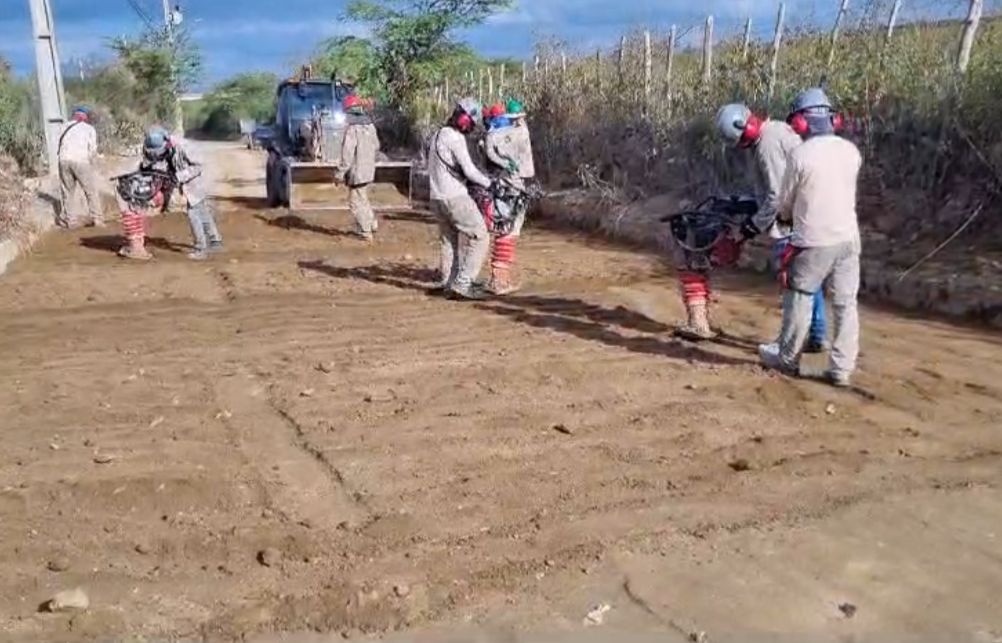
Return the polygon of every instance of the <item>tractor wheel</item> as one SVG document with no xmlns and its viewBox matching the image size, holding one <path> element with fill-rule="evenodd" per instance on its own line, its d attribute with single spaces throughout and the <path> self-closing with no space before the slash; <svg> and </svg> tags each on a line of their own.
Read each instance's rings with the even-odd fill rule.
<svg viewBox="0 0 1002 643">
<path fill-rule="evenodd" d="M 267 204 L 269 208 L 276 208 L 281 205 L 279 179 L 278 173 L 274 171 L 274 165 L 270 156 L 266 166 L 266 186 Z"/>
</svg>

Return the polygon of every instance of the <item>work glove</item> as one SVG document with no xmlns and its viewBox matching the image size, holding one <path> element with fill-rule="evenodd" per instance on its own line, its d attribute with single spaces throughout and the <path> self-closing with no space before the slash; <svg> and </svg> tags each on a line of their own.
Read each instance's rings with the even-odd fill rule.
<svg viewBox="0 0 1002 643">
<path fill-rule="evenodd" d="M 758 236 L 761 232 L 751 219 L 751 217 L 745 219 L 741 226 L 740 231 L 742 242 L 750 240 Z"/>
<path fill-rule="evenodd" d="M 779 256 L 778 263 L 777 277 L 782 289 L 789 289 L 790 285 L 790 272 L 794 259 L 801 249 L 791 244 L 787 244 Z"/>
<path fill-rule="evenodd" d="M 733 265 L 737 262 L 741 255 L 742 243 L 736 240 L 730 235 L 726 235 L 717 242 L 711 250 L 710 255 L 711 264 L 716 267 L 724 267 Z"/>
<path fill-rule="evenodd" d="M 519 164 L 513 159 L 509 159 L 506 168 L 509 174 L 513 175 L 513 176 L 518 174 L 520 170 Z"/>
</svg>

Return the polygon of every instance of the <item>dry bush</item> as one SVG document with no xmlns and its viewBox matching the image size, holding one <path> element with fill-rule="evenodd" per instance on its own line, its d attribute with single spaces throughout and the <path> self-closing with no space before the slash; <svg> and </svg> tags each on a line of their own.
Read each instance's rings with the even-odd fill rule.
<svg viewBox="0 0 1002 643">
<path fill-rule="evenodd" d="M 0 153 L 0 240 L 12 239 L 21 244 L 25 243 L 36 230 L 36 222 L 29 216 L 33 198 L 32 191 L 25 185 L 25 179 L 13 157 Z"/>
<path fill-rule="evenodd" d="M 564 72 L 559 44 L 540 45 L 541 69 L 520 89 L 529 103 L 540 172 L 549 185 L 579 185 L 581 174 L 611 187 L 622 202 L 666 192 L 682 193 L 697 197 L 713 191 L 747 191 L 752 189 L 748 155 L 724 147 L 713 129 L 712 120 L 720 104 L 743 100 L 756 111 L 784 118 L 794 94 L 826 77 L 826 87 L 840 108 L 850 116 L 850 135 L 863 149 L 866 159 L 862 193 L 864 222 L 896 233 L 896 238 L 912 240 L 954 228 L 969 208 L 955 207 L 959 197 L 972 205 L 983 200 L 997 213 L 996 193 L 1002 182 L 1002 128 L 997 127 L 1002 98 L 1002 22 L 987 18 L 982 24 L 969 70 L 963 78 L 953 70 L 960 27 L 958 22 L 902 25 L 888 44 L 882 30 L 867 22 L 847 27 L 841 35 L 832 69 L 826 69 L 830 41 L 826 31 L 799 30 L 786 34 L 773 97 L 768 96 L 770 45 L 756 42 L 743 57 L 740 34 L 715 44 L 714 81 L 703 83 L 699 51 L 677 50 L 671 84 L 666 83 L 666 39 L 662 33 L 652 36 L 652 73 L 649 93 L 645 92 L 643 32 L 629 33 L 621 73 L 617 51 L 571 57 Z M 984 216 L 975 228 L 1002 240 L 993 216 Z"/>
</svg>

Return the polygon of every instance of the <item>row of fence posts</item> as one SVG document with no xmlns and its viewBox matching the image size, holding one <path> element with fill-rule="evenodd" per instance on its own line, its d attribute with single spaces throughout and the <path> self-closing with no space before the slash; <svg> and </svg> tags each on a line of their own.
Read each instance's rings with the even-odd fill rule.
<svg viewBox="0 0 1002 643">
<path fill-rule="evenodd" d="M 493 67 L 480 69 L 476 78 L 473 71 L 468 71 L 464 88 L 472 93 L 473 88 L 481 102 L 503 98 L 506 90 L 515 89 L 506 80 L 506 65 L 499 64 L 496 76 Z M 963 74 L 967 72 L 977 31 L 983 15 L 984 0 L 969 0 L 968 14 L 964 24 L 955 64 L 958 73 Z M 784 2 L 779 2 L 770 49 L 767 96 L 772 97 L 776 89 L 780 55 L 783 41 L 786 6 Z M 714 18 L 711 14 L 705 19 L 702 46 L 702 80 L 706 85 L 713 81 L 714 40 Z M 550 57 L 537 55 L 533 60 L 531 78 L 526 61 L 521 63 L 521 89 L 526 88 L 531 82 L 547 84 L 550 74 Z M 839 4 L 830 35 L 827 65 L 830 69 L 835 62 L 839 37 L 843 22 L 850 9 L 850 0 L 837 0 Z M 653 58 L 651 32 L 646 30 L 643 34 L 643 90 L 645 98 L 650 99 L 653 89 Z M 669 31 L 667 49 L 666 78 L 668 98 L 672 98 L 672 78 L 679 33 L 676 25 L 672 25 Z M 885 29 L 885 45 L 891 41 L 904 0 L 894 0 Z M 437 107 L 443 108 L 452 95 L 449 78 L 444 78 L 441 84 L 433 88 L 433 99 Z M 617 53 L 617 72 L 621 82 L 626 76 L 626 53 L 628 49 L 628 37 L 623 35 Z M 752 21 L 750 17 L 745 21 L 742 40 L 742 59 L 747 61 L 752 41 Z M 601 93 L 604 89 L 602 50 L 598 49 L 595 55 L 597 89 Z M 560 53 L 560 78 L 566 77 L 568 61 L 566 53 Z"/>
</svg>

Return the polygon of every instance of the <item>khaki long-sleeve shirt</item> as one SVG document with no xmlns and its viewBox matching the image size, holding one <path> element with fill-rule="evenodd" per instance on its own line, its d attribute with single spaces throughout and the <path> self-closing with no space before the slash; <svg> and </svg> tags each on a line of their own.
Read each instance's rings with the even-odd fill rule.
<svg viewBox="0 0 1002 643">
<path fill-rule="evenodd" d="M 72 121 L 63 128 L 59 141 L 58 157 L 61 162 L 90 163 L 98 153 L 98 144 L 96 130 L 89 123 L 81 121 Z"/>
<path fill-rule="evenodd" d="M 786 122 L 769 120 L 764 123 L 755 151 L 759 177 L 760 191 L 759 199 L 760 209 L 753 219 L 755 226 L 762 232 L 769 231 L 772 238 L 782 238 L 790 235 L 791 229 L 789 222 L 776 221 L 780 202 L 780 194 L 790 154 L 804 142 Z"/>
<path fill-rule="evenodd" d="M 351 124 L 345 130 L 338 167 L 339 171 L 345 173 L 347 185 L 355 187 L 372 183 L 375 177 L 376 158 L 380 145 L 376 128 L 370 121 L 369 123 Z"/>
<path fill-rule="evenodd" d="M 429 146 L 428 157 L 431 199 L 444 201 L 468 194 L 467 181 L 485 187 L 490 187 L 491 181 L 472 161 L 465 137 L 452 127 L 444 126 L 433 135 Z"/>
<path fill-rule="evenodd" d="M 513 126 L 488 131 L 485 142 L 486 154 L 491 164 L 503 169 L 507 168 L 510 161 L 514 161 L 518 169 L 516 176 L 522 179 L 530 179 L 535 177 L 535 171 L 530 136 L 528 128 L 524 126 Z"/>
<path fill-rule="evenodd" d="M 824 247 L 859 240 L 859 231 L 856 206 L 858 177 L 862 164 L 862 157 L 857 147 L 849 141 L 838 136 L 830 135 L 811 138 L 791 153 L 783 183 L 779 212 L 779 217 L 790 216 L 793 222 L 791 242 L 798 247 Z"/>
</svg>

